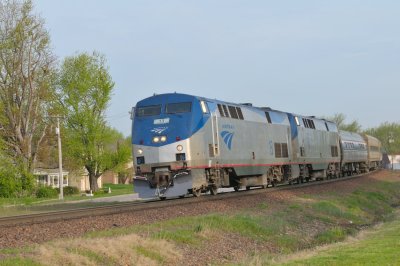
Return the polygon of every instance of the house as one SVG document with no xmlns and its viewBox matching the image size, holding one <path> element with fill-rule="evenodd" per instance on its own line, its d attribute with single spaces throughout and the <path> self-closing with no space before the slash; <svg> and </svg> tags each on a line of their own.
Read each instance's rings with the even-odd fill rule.
<svg viewBox="0 0 400 266">
<path fill-rule="evenodd" d="M 49 186 L 54 188 L 58 188 L 59 186 L 59 169 L 57 168 L 50 169 L 42 168 L 38 168 L 34 170 L 34 176 L 36 176 L 37 183 L 40 185 Z M 64 170 L 62 170 L 63 180 L 63 185 L 64 187 L 69 185 L 69 177 L 68 179 L 69 172 Z"/>
<path fill-rule="evenodd" d="M 131 161 L 126 164 L 125 165 L 123 173 L 119 174 L 113 171 L 107 171 L 103 173 L 102 178 L 103 183 L 105 184 L 109 183 L 114 184 L 128 184 L 132 181 L 133 175 L 133 161 Z"/>
<path fill-rule="evenodd" d="M 81 171 L 75 171 L 70 174 L 70 179 L 69 183 L 71 187 L 72 186 L 76 187 L 81 191 L 89 191 L 90 189 L 90 184 L 88 172 L 85 169 Z M 103 187 L 103 180 L 101 175 L 97 180 L 98 189 Z"/>
<path fill-rule="evenodd" d="M 400 155 L 388 155 L 389 163 L 387 166 L 387 168 L 391 169 L 400 170 Z"/>
</svg>

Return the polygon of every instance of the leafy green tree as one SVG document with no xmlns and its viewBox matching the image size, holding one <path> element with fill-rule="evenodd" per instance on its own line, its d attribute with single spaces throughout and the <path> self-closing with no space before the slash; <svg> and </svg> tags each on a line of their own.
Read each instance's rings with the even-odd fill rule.
<svg viewBox="0 0 400 266">
<path fill-rule="evenodd" d="M 349 124 L 345 123 L 346 117 L 344 114 L 340 113 L 337 113 L 332 116 L 333 117 L 328 117 L 325 119 L 335 122 L 340 130 L 348 131 L 353 132 L 361 132 L 361 125 L 357 122 L 359 121 L 354 120 L 350 123 Z"/>
<path fill-rule="evenodd" d="M 365 130 L 364 134 L 365 133 L 369 135 L 373 136 L 379 139 L 382 143 L 382 145 L 389 155 L 390 154 L 400 154 L 400 124 L 394 123 L 385 122 L 378 127 L 376 128 L 372 128 Z"/>
<path fill-rule="evenodd" d="M 57 92 L 60 103 L 60 111 L 64 117 L 65 128 L 63 141 L 66 155 L 76 162 L 77 165 L 83 165 L 89 174 L 90 186 L 93 191 L 98 191 L 97 179 L 105 172 L 117 166 L 121 161 L 118 149 L 118 141 L 122 136 L 118 132 L 107 125 L 105 118 L 105 111 L 110 100 L 114 84 L 108 70 L 104 56 L 97 53 L 89 54 L 83 53 L 75 56 L 67 57 L 62 63 L 59 80 L 59 85 Z"/>
<path fill-rule="evenodd" d="M 133 173 L 132 169 L 127 168 L 127 163 L 132 160 L 132 149 L 131 138 L 130 136 L 123 139 L 119 139 L 117 145 L 117 151 L 114 157 L 114 165 L 116 165 L 114 169 L 114 171 L 118 174 L 119 182 L 124 183 L 130 178 L 132 177 Z"/>
<path fill-rule="evenodd" d="M 0 0 L 0 105 L 1 109 L 0 116 L 0 136 L 4 145 L 4 149 L 13 160 L 15 165 L 19 165 L 21 173 L 26 173 L 21 177 L 31 174 L 35 166 L 38 151 L 46 134 L 46 120 L 49 104 L 53 98 L 53 85 L 55 69 L 55 58 L 52 53 L 49 35 L 40 16 L 33 14 L 32 1 L 14 1 Z"/>
</svg>

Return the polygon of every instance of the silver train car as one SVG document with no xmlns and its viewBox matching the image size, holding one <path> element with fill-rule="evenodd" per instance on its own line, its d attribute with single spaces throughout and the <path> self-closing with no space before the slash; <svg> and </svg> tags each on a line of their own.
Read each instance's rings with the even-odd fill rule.
<svg viewBox="0 0 400 266">
<path fill-rule="evenodd" d="M 183 197 L 188 194 L 198 196 L 204 192 L 217 193 L 218 188 L 232 187 L 236 190 L 244 188 L 273 186 L 277 184 L 299 182 L 336 177 L 348 172 L 353 173 L 365 166 L 356 159 L 357 163 L 351 158 L 355 155 L 345 148 L 347 142 L 354 143 L 360 140 L 356 136 L 344 133 L 345 141 L 340 140 L 341 136 L 335 123 L 322 119 L 265 108 L 254 107 L 250 104 L 237 104 L 184 94 L 173 93 L 152 96 L 137 103 L 132 112 L 132 137 L 134 164 L 136 173 L 134 180 L 134 188 L 141 198 L 158 197 L 162 199 L 169 197 Z"/>
</svg>

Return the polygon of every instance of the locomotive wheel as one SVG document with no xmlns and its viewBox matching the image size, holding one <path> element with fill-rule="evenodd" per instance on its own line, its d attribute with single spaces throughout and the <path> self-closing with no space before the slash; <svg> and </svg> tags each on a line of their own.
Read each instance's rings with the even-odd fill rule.
<svg viewBox="0 0 400 266">
<path fill-rule="evenodd" d="M 184 198 L 186 196 L 184 195 L 180 195 L 179 198 Z"/>
<path fill-rule="evenodd" d="M 239 191 L 240 187 L 238 186 L 234 186 L 233 189 L 234 187 L 234 191 L 237 191 L 235 192 Z"/>
<path fill-rule="evenodd" d="M 209 187 L 209 188 L 211 195 L 217 195 L 218 194 L 218 190 L 217 186 L 212 185 L 212 186 Z"/>
<path fill-rule="evenodd" d="M 201 194 L 201 190 L 199 189 L 194 189 L 193 188 L 192 193 L 194 197 L 199 197 Z"/>
<path fill-rule="evenodd" d="M 246 190 L 250 190 L 251 187 L 250 186 L 246 186 Z"/>
<path fill-rule="evenodd" d="M 160 200 L 165 200 L 167 198 L 165 197 L 159 197 Z"/>
</svg>

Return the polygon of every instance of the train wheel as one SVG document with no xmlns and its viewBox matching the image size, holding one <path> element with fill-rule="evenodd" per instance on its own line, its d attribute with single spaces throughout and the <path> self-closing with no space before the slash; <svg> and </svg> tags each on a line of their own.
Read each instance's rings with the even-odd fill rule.
<svg viewBox="0 0 400 266">
<path fill-rule="evenodd" d="M 193 189 L 192 193 L 194 197 L 199 197 L 201 194 L 201 190 L 199 189 Z"/>
<path fill-rule="evenodd" d="M 158 198 L 161 200 L 165 200 L 167 198 L 163 196 Z"/>
<path fill-rule="evenodd" d="M 184 198 L 186 196 L 184 195 L 180 195 L 179 198 Z"/>
<path fill-rule="evenodd" d="M 250 190 L 251 187 L 250 186 L 246 186 L 246 190 Z"/>
<path fill-rule="evenodd" d="M 213 185 L 212 187 L 211 185 L 209 189 L 211 194 L 213 195 L 217 195 L 218 193 L 218 188 L 217 187 Z"/>
<path fill-rule="evenodd" d="M 241 187 L 237 186 L 232 187 L 234 188 L 234 192 L 235 190 L 236 192 L 240 190 L 240 188 Z"/>
</svg>

